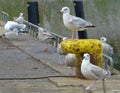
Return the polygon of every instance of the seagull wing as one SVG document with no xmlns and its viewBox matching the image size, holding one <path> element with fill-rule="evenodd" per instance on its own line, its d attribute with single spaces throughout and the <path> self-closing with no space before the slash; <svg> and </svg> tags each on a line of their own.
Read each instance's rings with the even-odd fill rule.
<svg viewBox="0 0 120 93">
<path fill-rule="evenodd" d="M 103 47 L 103 53 L 107 54 L 108 56 L 112 56 L 114 51 L 113 52 L 113 47 L 110 45 L 106 43 L 102 43 Z"/>
<path fill-rule="evenodd" d="M 71 15 L 70 20 L 69 19 L 70 24 L 76 27 L 82 28 L 87 27 L 93 26 L 92 23 L 85 20 L 81 18 L 77 17 Z"/>
<path fill-rule="evenodd" d="M 106 70 L 94 65 L 90 65 L 93 67 L 91 67 L 91 71 L 98 77 L 101 79 L 107 77 L 111 76 L 110 75 L 110 73 L 111 72 L 107 71 Z"/>
</svg>

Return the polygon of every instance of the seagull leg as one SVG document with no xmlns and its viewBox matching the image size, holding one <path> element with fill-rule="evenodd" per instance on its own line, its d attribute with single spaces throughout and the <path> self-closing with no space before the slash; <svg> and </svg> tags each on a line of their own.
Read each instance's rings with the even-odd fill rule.
<svg viewBox="0 0 120 93">
<path fill-rule="evenodd" d="M 106 88 L 105 83 L 105 79 L 102 79 L 103 89 L 104 93 L 106 93 Z"/>
<path fill-rule="evenodd" d="M 87 87 L 84 89 L 89 90 L 95 90 L 96 88 L 95 83 L 96 83 L 95 79 L 92 83 L 93 84 L 91 84 Z"/>
</svg>

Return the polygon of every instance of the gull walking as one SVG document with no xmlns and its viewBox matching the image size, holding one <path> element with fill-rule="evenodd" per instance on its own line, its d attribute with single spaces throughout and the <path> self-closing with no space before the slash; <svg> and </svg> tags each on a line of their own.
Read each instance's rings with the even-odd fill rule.
<svg viewBox="0 0 120 93">
<path fill-rule="evenodd" d="M 88 90 L 92 90 L 96 89 L 95 85 L 95 81 L 99 79 L 102 79 L 104 82 L 104 78 L 110 77 L 111 75 L 110 71 L 108 71 L 97 66 L 92 64 L 91 62 L 90 64 L 90 54 L 86 53 L 82 56 L 84 57 L 82 61 L 81 68 L 81 72 L 85 78 L 89 79 L 93 79 L 94 81 L 92 84 L 85 88 Z"/>
<path fill-rule="evenodd" d="M 70 14 L 70 10 L 69 7 L 63 7 L 60 12 L 63 13 L 63 22 L 66 28 L 70 29 L 68 30 L 77 31 L 81 31 L 93 28 L 95 28 L 95 27 L 92 23 L 85 20 L 79 17 L 74 16 Z M 74 35 L 72 32 L 72 37 L 73 39 Z"/>
</svg>

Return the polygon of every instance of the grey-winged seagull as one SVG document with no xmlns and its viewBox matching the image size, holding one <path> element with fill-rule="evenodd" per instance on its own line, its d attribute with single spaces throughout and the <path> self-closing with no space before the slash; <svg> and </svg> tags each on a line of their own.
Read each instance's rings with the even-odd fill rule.
<svg viewBox="0 0 120 93">
<path fill-rule="evenodd" d="M 69 7 L 63 7 L 60 12 L 63 13 L 63 22 L 66 28 L 70 29 L 68 30 L 77 31 L 81 31 L 93 28 L 95 28 L 95 27 L 92 23 L 85 20 L 79 17 L 74 16 L 70 14 L 70 10 Z M 74 34 L 72 34 L 72 39 L 74 36 Z"/>
<path fill-rule="evenodd" d="M 81 65 L 81 72 L 84 77 L 88 79 L 93 79 L 94 81 L 92 84 L 85 88 L 88 90 L 91 90 L 97 88 L 93 85 L 95 85 L 95 81 L 99 79 L 105 80 L 103 79 L 111 76 L 111 75 L 110 71 L 108 71 L 91 63 L 90 62 L 90 54 L 86 53 L 83 55 L 83 59 Z"/>
<path fill-rule="evenodd" d="M 113 56 L 113 47 L 109 44 L 107 43 L 107 39 L 105 37 L 101 37 L 100 40 L 102 43 L 103 49 L 103 53 L 111 57 Z"/>
<path fill-rule="evenodd" d="M 108 62 L 110 62 L 110 67 L 112 75 L 113 73 L 113 66 L 114 68 L 113 55 L 114 51 L 112 46 L 111 45 L 107 43 L 107 39 L 105 37 L 101 37 L 100 40 L 102 43 L 103 51 L 104 55 L 103 53 L 104 57 L 108 57 L 107 58 L 104 62 L 103 66 L 105 67 L 103 68 L 107 68 Z"/>
</svg>

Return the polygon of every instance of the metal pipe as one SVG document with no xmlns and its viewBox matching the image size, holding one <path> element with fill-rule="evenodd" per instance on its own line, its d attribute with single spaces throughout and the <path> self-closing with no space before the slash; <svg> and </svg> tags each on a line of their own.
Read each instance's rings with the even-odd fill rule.
<svg viewBox="0 0 120 93">
<path fill-rule="evenodd" d="M 82 0 L 78 1 L 80 0 L 74 0 L 73 3 L 74 3 L 75 13 L 77 17 L 80 17 L 84 19 L 84 14 L 83 1 Z M 85 30 L 83 31 L 78 31 L 78 38 L 80 39 L 84 39 L 88 38 L 87 35 L 87 31 Z"/>
</svg>

